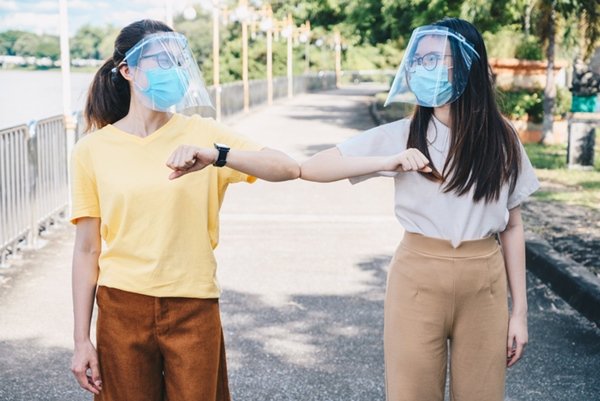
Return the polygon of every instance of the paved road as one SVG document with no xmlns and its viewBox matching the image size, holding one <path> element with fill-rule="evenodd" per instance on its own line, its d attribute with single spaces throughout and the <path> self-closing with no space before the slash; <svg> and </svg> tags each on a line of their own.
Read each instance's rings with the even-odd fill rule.
<svg viewBox="0 0 600 401">
<path fill-rule="evenodd" d="M 383 177 L 354 187 L 345 182 L 324 185 L 304 182 L 239 184 L 230 188 L 222 210 L 221 244 L 217 250 L 220 278 L 224 292 L 221 300 L 232 391 L 235 401 L 293 400 L 298 401 L 375 401 L 384 399 L 383 380 L 382 327 L 386 266 L 403 232 L 392 217 L 392 181 Z M 71 349 L 71 316 L 69 274 L 73 230 L 64 224 L 44 236 L 49 244 L 35 252 L 28 252 L 11 268 L 0 271 L 0 401 L 61 400 L 89 400 L 74 383 L 68 371 Z M 600 330 L 584 319 L 535 278 L 529 275 L 530 329 L 531 340 L 525 360 L 509 371 L 506 401 L 596 401 L 600 399 Z M 300 96 L 228 122 L 240 132 L 274 148 L 282 149 L 301 160 L 373 125 L 366 108 L 373 87 L 360 87 Z"/>
</svg>

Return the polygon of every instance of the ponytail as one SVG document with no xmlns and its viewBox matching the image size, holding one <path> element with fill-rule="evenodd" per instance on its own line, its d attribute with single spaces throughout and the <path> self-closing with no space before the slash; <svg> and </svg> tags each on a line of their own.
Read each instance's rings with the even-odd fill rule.
<svg viewBox="0 0 600 401">
<path fill-rule="evenodd" d="M 89 132 L 120 120 L 128 114 L 131 96 L 129 82 L 125 80 L 118 70 L 115 65 L 114 59 L 110 58 L 102 65 L 95 75 L 89 90 L 84 111 L 84 116 L 86 123 L 85 131 Z"/>
</svg>

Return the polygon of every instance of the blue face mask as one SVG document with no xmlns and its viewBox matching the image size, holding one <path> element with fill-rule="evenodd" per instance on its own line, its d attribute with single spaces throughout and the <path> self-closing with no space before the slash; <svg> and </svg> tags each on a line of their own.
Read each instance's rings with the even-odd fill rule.
<svg viewBox="0 0 600 401">
<path fill-rule="evenodd" d="M 445 64 L 431 71 L 426 70 L 423 66 L 417 66 L 415 72 L 410 73 L 408 82 L 411 90 L 417 98 L 419 105 L 430 107 L 436 107 L 444 105 L 451 99 L 453 92 L 453 88 L 448 78 L 448 68 Z M 442 70 L 438 71 L 440 67 Z"/>
<path fill-rule="evenodd" d="M 176 67 L 165 69 L 159 67 L 145 71 L 146 78 L 148 82 L 148 88 L 141 91 L 152 103 L 154 109 L 161 111 L 167 111 L 172 106 L 180 102 L 186 94 L 189 84 L 189 80 L 186 73 Z"/>
</svg>

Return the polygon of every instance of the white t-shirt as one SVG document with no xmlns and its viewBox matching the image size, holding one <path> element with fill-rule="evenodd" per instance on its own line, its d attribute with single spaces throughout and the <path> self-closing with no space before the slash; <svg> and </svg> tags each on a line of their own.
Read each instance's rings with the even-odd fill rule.
<svg viewBox="0 0 600 401">
<path fill-rule="evenodd" d="M 483 200 L 477 202 L 473 201 L 474 185 L 468 194 L 459 197 L 455 192 L 444 193 L 442 184 L 427 179 L 417 172 L 408 172 L 398 173 L 382 172 L 350 178 L 350 182 L 354 184 L 376 176 L 393 176 L 395 183 L 395 215 L 406 231 L 432 237 L 450 240 L 454 247 L 458 247 L 462 241 L 479 239 L 488 237 L 504 230 L 508 222 L 509 210 L 517 206 L 540 187 L 524 148 L 521 146 L 522 157 L 520 174 L 513 192 L 509 194 L 509 185 L 503 185 L 498 201 L 487 203 Z M 389 156 L 405 151 L 409 133 L 410 119 L 403 119 L 368 130 L 345 141 L 337 146 L 342 155 L 352 157 Z M 432 115 L 427 132 L 429 145 L 430 161 L 441 172 L 449 152 L 450 142 L 450 130 Z"/>
</svg>

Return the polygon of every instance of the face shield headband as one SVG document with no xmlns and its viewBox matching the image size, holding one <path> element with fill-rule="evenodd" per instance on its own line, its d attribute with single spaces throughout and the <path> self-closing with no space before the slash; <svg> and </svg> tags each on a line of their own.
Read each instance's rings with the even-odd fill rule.
<svg viewBox="0 0 600 401">
<path fill-rule="evenodd" d="M 385 106 L 393 102 L 400 102 L 416 104 L 427 107 L 436 107 L 453 102 L 464 93 L 473 59 L 479 56 L 473 45 L 466 40 L 462 35 L 445 27 L 437 26 L 423 26 L 413 31 L 399 68 L 394 80 L 386 101 Z"/>
<path fill-rule="evenodd" d="M 180 112 L 190 108 L 207 107 L 213 107 L 199 68 L 193 56 L 187 40 L 184 35 L 173 32 L 160 32 L 146 36 L 126 53 L 123 63 L 128 65 L 132 74 L 134 95 L 141 101 L 144 106 L 157 111 L 175 111 Z"/>
</svg>

